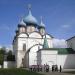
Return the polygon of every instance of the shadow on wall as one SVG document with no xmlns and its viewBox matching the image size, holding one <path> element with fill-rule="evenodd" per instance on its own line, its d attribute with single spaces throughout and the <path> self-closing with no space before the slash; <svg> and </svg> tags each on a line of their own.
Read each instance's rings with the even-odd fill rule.
<svg viewBox="0 0 75 75">
<path fill-rule="evenodd" d="M 29 67 L 29 52 L 26 52 L 24 56 L 23 68 L 24 67 L 26 68 Z M 30 50 L 31 49 L 27 50 L 30 51 Z"/>
<path fill-rule="evenodd" d="M 65 60 L 63 67 L 65 69 L 75 69 L 75 54 L 68 54 Z"/>
</svg>

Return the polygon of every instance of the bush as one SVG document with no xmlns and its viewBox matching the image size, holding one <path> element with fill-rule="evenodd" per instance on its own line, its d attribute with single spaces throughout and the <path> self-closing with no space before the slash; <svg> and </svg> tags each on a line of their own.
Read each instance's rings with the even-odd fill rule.
<svg viewBox="0 0 75 75">
<path fill-rule="evenodd" d="M 4 55 L 2 54 L 0 54 L 0 65 L 3 65 L 4 57 Z"/>
<path fill-rule="evenodd" d="M 7 61 L 15 61 L 15 55 L 7 55 Z"/>
<path fill-rule="evenodd" d="M 0 50 L 0 65 L 3 65 L 4 57 L 4 55 L 6 51 L 5 52 L 5 47 L 2 47 Z"/>
<path fill-rule="evenodd" d="M 13 55 L 11 49 L 7 54 L 7 61 L 15 61 L 15 55 Z"/>
</svg>

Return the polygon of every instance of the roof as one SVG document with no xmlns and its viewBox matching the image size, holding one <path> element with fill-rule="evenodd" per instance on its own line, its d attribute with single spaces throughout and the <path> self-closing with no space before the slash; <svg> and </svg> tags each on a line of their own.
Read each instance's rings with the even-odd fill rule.
<svg viewBox="0 0 75 75">
<path fill-rule="evenodd" d="M 48 35 L 52 38 L 54 38 L 51 34 L 47 33 L 45 34 Z"/>
<path fill-rule="evenodd" d="M 53 50 L 53 51 L 57 50 L 58 52 L 58 54 L 75 54 L 75 51 L 71 48 L 46 48 L 44 49 L 39 49 L 42 50 Z"/>
<path fill-rule="evenodd" d="M 23 19 L 22 19 L 19 24 L 19 25 L 23 25 L 26 26 L 26 23 L 24 23 Z"/>
<path fill-rule="evenodd" d="M 25 27 L 27 26 L 18 24 L 18 28 L 21 27 Z"/>
<path fill-rule="evenodd" d="M 22 20 L 27 24 L 32 24 L 37 25 L 37 20 L 36 19 L 32 14 L 30 10 L 29 9 L 29 14 Z"/>
<path fill-rule="evenodd" d="M 41 22 L 39 26 L 37 27 L 40 28 L 45 28 L 45 23 L 44 25 L 43 21 L 41 16 Z"/>
<path fill-rule="evenodd" d="M 67 41 L 72 39 L 75 38 L 75 36 L 72 37 L 66 40 Z"/>
</svg>

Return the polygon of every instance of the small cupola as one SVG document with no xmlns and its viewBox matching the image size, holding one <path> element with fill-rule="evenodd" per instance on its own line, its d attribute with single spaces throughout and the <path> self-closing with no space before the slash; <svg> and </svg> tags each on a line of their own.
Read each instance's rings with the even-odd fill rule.
<svg viewBox="0 0 75 75">
<path fill-rule="evenodd" d="M 41 17 L 41 22 L 39 26 L 38 25 L 39 32 L 42 34 L 40 35 L 45 35 L 45 24 L 43 23 L 42 16 Z"/>
<path fill-rule="evenodd" d="M 26 24 L 23 22 L 23 18 L 18 25 L 18 29 L 19 33 L 22 33 L 26 32 Z"/>
</svg>

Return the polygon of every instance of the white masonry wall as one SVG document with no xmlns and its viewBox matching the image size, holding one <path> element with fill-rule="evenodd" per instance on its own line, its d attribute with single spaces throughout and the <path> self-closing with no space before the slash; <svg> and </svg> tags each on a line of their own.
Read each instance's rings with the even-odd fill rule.
<svg viewBox="0 0 75 75">
<path fill-rule="evenodd" d="M 19 34 L 15 40 L 17 42 L 14 42 L 13 47 L 15 55 L 16 61 L 16 67 L 18 68 L 22 66 L 22 59 L 24 59 L 25 55 L 26 52 L 25 51 L 27 51 L 30 49 L 31 51 L 31 47 L 32 48 L 36 45 L 40 44 L 43 45 L 44 39 L 45 38 L 41 36 L 40 33 L 36 32 L 31 32 L 33 33 L 27 34 L 23 33 Z M 46 35 L 49 47 L 52 48 L 53 46 L 52 42 L 52 38 L 48 35 Z M 30 53 L 29 54 L 30 59 L 29 59 L 30 62 L 32 62 L 32 61 L 30 61 L 31 60 L 32 60 L 31 55 L 32 57 L 34 53 L 34 59 L 38 58 L 37 57 L 36 58 L 37 54 L 36 52 L 32 52 Z M 26 45 L 26 50 L 24 51 L 23 46 L 25 43 Z M 36 51 L 38 47 L 34 49 L 32 49 Z M 33 64 L 35 64 L 35 62 L 32 63 Z M 38 60 L 34 60 L 36 61 Z M 30 63 L 28 63 L 30 64 L 32 64 Z M 36 62 L 36 63 L 37 63 L 38 62 Z"/>
<path fill-rule="evenodd" d="M 37 65 L 37 57 L 38 45 L 37 45 L 32 48 L 31 49 L 29 53 L 29 65 Z M 40 46 L 38 47 L 42 48 L 42 46 Z"/>
<path fill-rule="evenodd" d="M 13 61 L 4 61 L 3 64 L 3 68 L 15 68 L 15 62 Z"/>
<path fill-rule="evenodd" d="M 37 57 L 38 61 L 37 61 L 40 66 L 40 63 L 42 64 L 41 65 L 48 64 L 50 67 L 51 69 L 52 65 L 58 65 L 58 69 L 60 66 L 61 65 L 63 69 L 75 69 L 75 54 L 69 54 L 63 55 L 57 54 L 57 51 L 53 51 L 49 50 L 51 51 L 45 50 L 47 51 L 43 50 L 41 51 L 40 50 L 37 54 L 39 56 Z M 41 54 L 40 56 L 40 52 L 41 52 Z M 41 57 L 41 61 L 40 60 Z"/>
<path fill-rule="evenodd" d="M 69 40 L 67 40 L 68 47 L 74 49 L 75 51 L 75 37 Z"/>
<path fill-rule="evenodd" d="M 49 51 L 49 50 L 43 50 L 38 52 L 37 54 L 39 56 L 37 57 L 38 61 L 37 61 L 39 65 L 44 65 L 44 64 L 46 65 L 46 64 L 50 66 L 51 69 L 52 65 L 55 65 L 57 61 L 57 51 Z M 41 61 L 40 61 L 40 58 L 41 58 Z M 40 53 L 40 52 L 42 52 Z M 40 55 L 41 54 L 41 55 Z M 41 64 L 40 64 L 41 63 Z"/>
<path fill-rule="evenodd" d="M 75 54 L 69 54 L 65 55 L 57 55 L 57 62 L 58 68 L 61 64 L 62 68 L 67 69 L 75 69 Z"/>
</svg>

